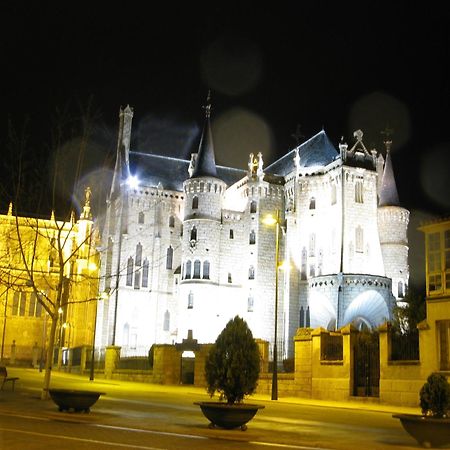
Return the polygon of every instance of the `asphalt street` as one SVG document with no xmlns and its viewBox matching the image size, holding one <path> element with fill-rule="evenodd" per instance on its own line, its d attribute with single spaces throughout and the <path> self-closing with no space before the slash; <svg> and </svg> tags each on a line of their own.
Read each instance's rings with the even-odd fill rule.
<svg viewBox="0 0 450 450">
<path fill-rule="evenodd" d="M 191 386 L 169 386 L 98 379 L 89 382 L 88 377 L 54 372 L 52 376 L 52 387 L 95 390 L 105 392 L 91 409 L 91 413 L 60 412 L 52 400 L 39 400 L 43 374 L 36 370 L 8 368 L 9 375 L 21 377 L 13 393 L 8 385 L 0 394 L 0 448 L 9 450 L 26 449 L 63 449 L 67 450 L 102 449 L 190 450 L 197 449 L 259 449 L 263 448 L 332 450 L 355 449 L 374 450 L 383 449 L 416 449 L 420 447 L 403 429 L 397 419 L 392 418 L 392 414 L 400 412 L 419 413 L 417 408 L 402 408 L 368 402 L 330 402 L 293 398 L 281 398 L 277 401 L 271 401 L 268 396 L 256 395 L 245 401 L 265 405 L 248 425 L 247 431 L 211 428 L 194 401 L 210 400 L 204 389 Z"/>
</svg>

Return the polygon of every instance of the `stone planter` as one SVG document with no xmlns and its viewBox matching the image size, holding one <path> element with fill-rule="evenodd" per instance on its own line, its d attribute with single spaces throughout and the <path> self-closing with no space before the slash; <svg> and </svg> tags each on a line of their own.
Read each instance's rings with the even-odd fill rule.
<svg viewBox="0 0 450 450">
<path fill-rule="evenodd" d="M 102 392 L 90 391 L 65 389 L 49 389 L 50 398 L 56 403 L 60 411 L 68 411 L 72 409 L 76 412 L 84 412 L 88 413 L 90 411 L 90 407 L 96 402 L 101 395 L 106 395 Z"/>
<path fill-rule="evenodd" d="M 439 418 L 427 417 L 422 415 L 404 414 L 396 414 L 392 417 L 400 419 L 402 425 L 405 430 L 424 447 L 428 448 L 441 446 L 450 444 L 450 418 Z"/>
<path fill-rule="evenodd" d="M 199 405 L 206 418 L 211 422 L 210 426 L 213 427 L 215 426 L 227 429 L 231 429 L 240 427 L 243 431 L 247 429 L 246 423 L 250 421 L 255 415 L 258 409 L 262 409 L 266 406 L 251 404 L 232 404 L 232 405 L 222 402 L 195 402 L 194 404 Z"/>
</svg>

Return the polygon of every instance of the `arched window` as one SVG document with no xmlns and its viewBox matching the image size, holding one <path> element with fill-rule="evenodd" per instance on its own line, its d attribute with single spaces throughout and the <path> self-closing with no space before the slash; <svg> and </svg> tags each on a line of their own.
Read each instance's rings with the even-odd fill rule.
<svg viewBox="0 0 450 450">
<path fill-rule="evenodd" d="M 310 200 L 309 209 L 312 209 L 310 210 L 316 209 L 316 200 L 313 196 Z"/>
<path fill-rule="evenodd" d="M 301 265 L 301 280 L 306 280 L 307 278 L 307 251 L 305 247 L 304 246 L 302 250 Z"/>
<path fill-rule="evenodd" d="M 136 258 L 135 265 L 137 266 L 141 266 L 142 262 L 142 247 L 141 243 L 138 243 L 136 247 Z"/>
<path fill-rule="evenodd" d="M 191 279 L 191 266 L 192 264 L 190 260 L 189 259 L 186 263 L 185 268 L 186 270 L 185 275 L 185 279 Z"/>
<path fill-rule="evenodd" d="M 229 237 L 230 239 L 234 239 L 234 231 L 235 230 L 231 229 L 229 231 Z"/>
<path fill-rule="evenodd" d="M 249 235 L 249 243 L 250 245 L 254 245 L 256 241 L 256 235 L 254 230 L 252 230 Z"/>
<path fill-rule="evenodd" d="M 252 294 L 250 294 L 248 298 L 248 302 L 247 311 L 249 312 L 253 312 L 254 308 L 254 298 Z"/>
<path fill-rule="evenodd" d="M 358 226 L 355 231 L 355 242 L 356 252 L 362 253 L 364 250 L 364 245 L 363 228 L 360 226 Z"/>
<path fill-rule="evenodd" d="M 141 275 L 140 270 L 136 270 L 134 276 L 134 289 L 140 289 L 140 277 Z"/>
<path fill-rule="evenodd" d="M 255 276 L 255 271 L 254 266 L 250 266 L 249 268 L 248 275 L 248 279 L 250 280 L 254 280 Z"/>
<path fill-rule="evenodd" d="M 250 206 L 250 213 L 256 213 L 257 211 L 257 202 L 255 201 L 251 201 Z"/>
<path fill-rule="evenodd" d="M 132 257 L 129 257 L 127 263 L 127 268 L 126 285 L 128 286 L 132 286 L 133 280 L 133 274 L 134 262 Z"/>
<path fill-rule="evenodd" d="M 228 273 L 228 283 L 230 283 L 231 285 L 232 281 L 232 274 L 230 273 Z"/>
<path fill-rule="evenodd" d="M 166 269 L 172 269 L 173 263 L 173 250 L 172 246 L 170 246 L 167 248 L 166 257 Z"/>
<path fill-rule="evenodd" d="M 175 224 L 175 220 L 174 216 L 170 216 L 169 219 L 169 226 L 170 228 L 174 228 Z"/>
<path fill-rule="evenodd" d="M 194 301 L 194 295 L 192 291 L 190 291 L 188 295 L 188 309 L 193 309 Z"/>
<path fill-rule="evenodd" d="M 170 327 L 170 314 L 168 310 L 167 309 L 165 313 L 164 314 L 163 330 L 165 331 L 169 331 Z"/>
<path fill-rule="evenodd" d="M 398 296 L 399 298 L 403 298 L 404 296 L 404 286 L 402 281 L 399 281 L 398 284 Z"/>
<path fill-rule="evenodd" d="M 309 254 L 311 257 L 315 256 L 316 238 L 315 232 L 310 234 L 309 245 Z"/>
<path fill-rule="evenodd" d="M 355 202 L 358 203 L 362 203 L 364 202 L 363 191 L 363 182 L 361 178 L 360 180 L 356 181 L 355 186 Z"/>
<path fill-rule="evenodd" d="M 149 268 L 149 262 L 146 257 L 143 262 L 143 268 L 142 283 L 142 287 L 148 287 Z"/>
<path fill-rule="evenodd" d="M 195 260 L 194 263 L 194 271 L 193 278 L 196 279 L 200 279 L 201 265 L 201 264 L 200 260 Z"/>
<path fill-rule="evenodd" d="M 138 223 L 140 224 L 144 224 L 144 212 L 139 212 L 138 217 Z"/>
<path fill-rule="evenodd" d="M 198 197 L 196 196 L 194 196 L 192 202 L 192 209 L 198 209 Z"/>
<path fill-rule="evenodd" d="M 192 229 L 191 228 L 190 239 L 192 241 L 196 241 L 197 239 L 197 229 L 194 225 Z"/>
<path fill-rule="evenodd" d="M 203 279 L 210 279 L 210 265 L 209 261 L 205 260 L 203 264 Z"/>
</svg>

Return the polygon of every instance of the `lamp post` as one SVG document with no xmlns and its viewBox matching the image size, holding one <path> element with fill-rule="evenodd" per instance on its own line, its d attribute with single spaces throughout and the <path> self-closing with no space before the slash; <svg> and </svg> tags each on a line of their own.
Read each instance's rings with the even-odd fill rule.
<svg viewBox="0 0 450 450">
<path fill-rule="evenodd" d="M 95 345 L 96 329 L 97 317 L 98 301 L 103 300 L 105 300 L 108 296 L 107 292 L 103 292 L 100 296 L 96 298 L 95 308 L 94 321 L 92 347 L 91 359 L 90 372 L 90 381 L 94 381 L 94 373 L 95 353 Z"/>
<path fill-rule="evenodd" d="M 279 268 L 279 245 L 280 223 L 280 214 L 279 210 L 276 210 L 276 217 L 274 218 L 270 215 L 265 218 L 262 222 L 268 225 L 276 225 L 275 258 L 275 293 L 274 316 L 274 332 L 273 355 L 272 387 L 271 398 L 273 400 L 278 400 L 278 369 L 277 342 L 278 334 L 277 336 L 278 320 L 278 280 L 279 276 L 278 272 Z"/>
</svg>

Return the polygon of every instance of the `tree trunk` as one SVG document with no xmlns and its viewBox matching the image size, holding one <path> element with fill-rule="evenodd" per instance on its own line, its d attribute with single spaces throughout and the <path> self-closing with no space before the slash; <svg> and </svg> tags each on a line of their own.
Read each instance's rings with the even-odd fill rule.
<svg viewBox="0 0 450 450">
<path fill-rule="evenodd" d="M 49 395 L 48 392 L 50 384 L 51 373 L 53 362 L 54 346 L 55 342 L 56 330 L 58 322 L 58 315 L 56 314 L 51 317 L 52 320 L 46 357 L 45 368 L 44 380 L 43 389 L 41 395 L 41 399 L 44 400 L 48 399 Z"/>
</svg>

